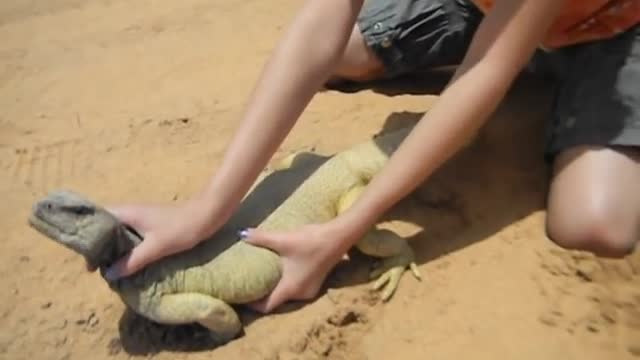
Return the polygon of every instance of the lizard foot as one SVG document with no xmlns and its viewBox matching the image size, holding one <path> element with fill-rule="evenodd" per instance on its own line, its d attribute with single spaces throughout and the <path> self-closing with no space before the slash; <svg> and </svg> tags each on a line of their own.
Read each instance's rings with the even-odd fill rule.
<svg viewBox="0 0 640 360">
<path fill-rule="evenodd" d="M 399 255 L 390 258 L 386 258 L 381 262 L 379 266 L 373 269 L 370 274 L 370 279 L 377 279 L 372 288 L 377 291 L 382 291 L 381 297 L 384 302 L 388 301 L 394 293 L 398 286 L 401 278 L 406 269 L 409 268 L 416 279 L 421 280 L 422 278 L 416 264 L 411 257 Z"/>
</svg>

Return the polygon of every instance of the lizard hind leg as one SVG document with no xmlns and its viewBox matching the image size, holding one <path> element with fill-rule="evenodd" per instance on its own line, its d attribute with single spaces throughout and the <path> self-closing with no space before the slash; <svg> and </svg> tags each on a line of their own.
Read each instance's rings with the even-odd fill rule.
<svg viewBox="0 0 640 360">
<path fill-rule="evenodd" d="M 242 329 L 242 325 L 236 313 L 231 306 L 220 300 L 210 296 L 198 293 L 178 293 L 176 294 L 165 294 L 152 308 L 145 311 L 151 319 L 160 323 L 171 325 L 198 323 L 210 330 L 212 338 L 222 344 L 227 342 L 233 339 L 241 333 Z"/>
<path fill-rule="evenodd" d="M 273 171 L 277 171 L 289 169 L 297 165 L 307 161 L 313 159 L 320 157 L 320 156 L 311 152 L 302 151 L 298 152 L 295 152 L 288 155 L 276 162 L 272 169 Z"/>
<path fill-rule="evenodd" d="M 398 287 L 400 279 L 407 268 L 409 268 L 417 279 L 421 281 L 421 276 L 414 259 L 414 253 L 407 240 L 389 230 L 375 229 L 368 232 L 355 246 L 362 252 L 367 255 L 383 259 L 379 267 L 375 268 L 370 274 L 371 279 L 378 279 L 373 285 L 373 290 L 382 290 L 382 301 L 388 301 Z M 340 198 L 337 208 L 338 213 L 342 213 L 352 206 L 357 200 L 365 189 L 365 185 L 352 188 Z"/>
</svg>

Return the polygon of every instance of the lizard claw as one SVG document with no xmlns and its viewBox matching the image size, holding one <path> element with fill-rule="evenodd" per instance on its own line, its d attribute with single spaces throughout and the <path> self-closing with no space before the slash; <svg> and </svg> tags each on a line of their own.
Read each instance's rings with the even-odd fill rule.
<svg viewBox="0 0 640 360">
<path fill-rule="evenodd" d="M 420 281 L 422 278 L 419 270 L 415 262 L 409 260 L 405 257 L 401 256 L 395 256 L 397 257 L 388 258 L 383 261 L 379 267 L 373 269 L 370 274 L 370 279 L 377 279 L 371 288 L 376 291 L 382 291 L 381 297 L 384 302 L 388 301 L 391 298 L 398 286 L 403 273 L 409 268 L 416 279 Z"/>
</svg>

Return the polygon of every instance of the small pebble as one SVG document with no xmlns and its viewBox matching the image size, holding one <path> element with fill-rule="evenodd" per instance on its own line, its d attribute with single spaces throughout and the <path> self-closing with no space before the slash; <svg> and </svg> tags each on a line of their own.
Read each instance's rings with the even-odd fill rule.
<svg viewBox="0 0 640 360">
<path fill-rule="evenodd" d="M 87 321 L 88 325 L 92 327 L 96 326 L 99 322 L 99 320 L 95 313 L 91 313 Z"/>
<path fill-rule="evenodd" d="M 57 330 L 62 330 L 66 328 L 68 323 L 68 322 L 65 318 L 59 325 L 52 327 Z"/>
</svg>

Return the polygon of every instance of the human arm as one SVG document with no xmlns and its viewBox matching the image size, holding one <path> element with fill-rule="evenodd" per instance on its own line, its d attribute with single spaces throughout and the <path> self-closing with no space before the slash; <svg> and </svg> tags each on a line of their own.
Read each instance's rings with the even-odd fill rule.
<svg viewBox="0 0 640 360">
<path fill-rule="evenodd" d="M 126 276 L 163 257 L 192 247 L 221 227 L 235 211 L 241 200 L 285 137 L 290 131 L 301 113 L 340 59 L 361 7 L 363 0 L 307 0 L 284 35 L 267 64 L 250 98 L 240 124 L 227 149 L 220 166 L 204 189 L 181 206 L 176 207 L 140 206 L 119 206 L 111 209 L 118 217 L 138 230 L 145 240 L 128 255 L 116 263 L 108 272 L 110 278 Z"/>
<path fill-rule="evenodd" d="M 209 208 L 210 213 L 229 215 L 233 212 L 260 172 L 289 132 L 308 103 L 320 87 L 327 79 L 342 55 L 358 14 L 364 0 L 308 0 L 298 14 L 268 63 L 251 97 L 242 121 L 227 150 L 221 165 L 200 197 Z"/>
<path fill-rule="evenodd" d="M 394 154 L 385 168 L 371 182 L 359 201 L 348 211 L 334 221 L 334 225 L 343 231 L 360 233 L 367 229 L 389 208 L 412 191 L 441 165 L 463 147 L 486 122 L 502 100 L 517 76 L 528 62 L 564 2 L 553 0 L 513 0 L 509 1 L 498 1 L 494 8 L 481 23 L 466 55 L 451 81 L 438 100 Z"/>
<path fill-rule="evenodd" d="M 284 276 L 276 289 L 266 298 L 253 306 L 259 311 L 268 312 L 290 299 L 303 299 L 314 296 L 328 272 L 340 259 L 343 254 L 371 227 L 383 213 L 413 190 L 442 164 L 464 146 L 487 120 L 503 98 L 516 77 L 532 55 L 562 4 L 555 0 L 499 0 L 493 11 L 489 13 L 479 26 L 468 51 L 452 80 L 433 107 L 415 127 L 384 168 L 371 182 L 361 196 L 350 209 L 328 223 L 308 226 L 288 233 L 264 233 L 256 229 L 249 232 L 248 241 L 254 244 L 267 246 L 284 255 Z"/>
</svg>

